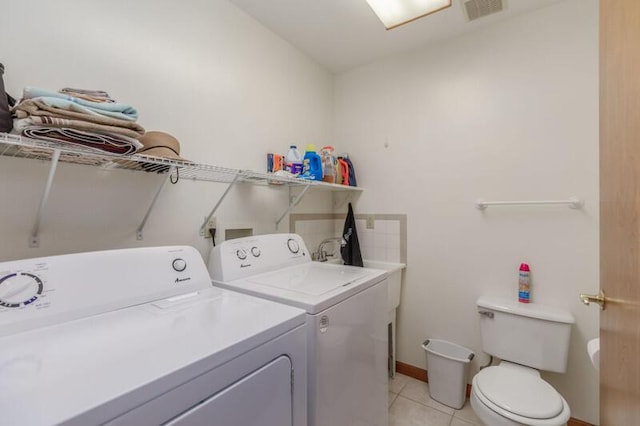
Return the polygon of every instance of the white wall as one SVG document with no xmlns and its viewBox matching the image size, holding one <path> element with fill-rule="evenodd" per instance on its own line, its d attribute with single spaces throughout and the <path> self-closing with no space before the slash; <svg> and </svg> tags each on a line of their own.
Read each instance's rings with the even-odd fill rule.
<svg viewBox="0 0 640 426">
<path fill-rule="evenodd" d="M 165 130 L 181 140 L 183 157 L 199 162 L 244 169 L 265 170 L 267 151 L 286 152 L 290 143 L 325 143 L 332 125 L 332 75 L 225 0 L 155 1 L 151 0 L 95 2 L 72 0 L 49 2 L 27 0 L 12 3 L 4 8 L 5 21 L 0 28 L 0 61 L 6 65 L 5 81 L 9 92 L 18 97 L 26 84 L 55 90 L 66 86 L 107 90 L 117 100 L 135 105 L 140 112 L 140 123 L 149 130 Z M 28 249 L 27 242 L 49 165 L 27 160 L 0 158 L 0 254 L 0 260 L 91 250 L 166 244 L 191 244 L 207 256 L 210 242 L 197 235 L 201 222 L 225 189 L 224 185 L 184 181 L 165 190 L 148 222 L 143 243 L 135 241 L 135 231 L 162 178 L 144 173 L 99 171 L 95 168 L 60 164 L 44 219 L 39 249 Z M 289 192 L 270 188 L 245 187 L 233 190 L 217 215 L 219 225 L 250 224 L 262 233 L 275 231 L 275 219 L 285 210 Z M 300 210 L 332 211 L 329 193 L 309 194 Z M 288 230 L 286 217 L 280 230 Z"/>
<path fill-rule="evenodd" d="M 359 167 L 359 181 L 366 190 L 357 202 L 356 212 L 407 213 L 408 241 L 407 267 L 398 324 L 398 361 L 426 368 L 426 358 L 419 344 L 427 337 L 447 339 L 469 347 L 478 353 L 472 372 L 489 359 L 481 350 L 475 301 L 481 294 L 517 298 L 517 272 L 520 262 L 529 262 L 533 271 L 533 301 L 568 308 L 576 318 L 567 374 L 544 374 L 568 400 L 574 417 L 598 423 L 598 378 L 586 355 L 586 341 L 598 335 L 598 311 L 581 306 L 578 293 L 598 291 L 598 4 L 596 0 L 569 0 L 475 33 L 355 69 L 336 77 L 335 100 L 336 143 L 345 146 Z M 585 208 L 579 212 L 563 207 L 502 207 L 480 212 L 474 207 L 475 200 L 562 199 L 574 195 L 585 199 Z"/>
<path fill-rule="evenodd" d="M 474 369 L 487 359 L 480 350 L 474 301 L 481 293 L 516 297 L 517 264 L 527 260 L 533 267 L 533 300 L 569 308 L 576 317 L 569 370 L 566 375 L 547 375 L 571 405 L 574 417 L 597 423 L 597 375 L 586 358 L 585 342 L 597 334 L 597 311 L 581 307 L 576 294 L 598 289 L 597 84 L 597 0 L 570 0 L 488 29 L 338 75 L 332 92 L 332 76 L 225 0 L 84 2 L 80 0 L 49 2 L 26 0 L 11 3 L 0 31 L 0 60 L 7 68 L 5 79 L 9 91 L 17 95 L 25 84 L 54 89 L 66 86 L 105 89 L 117 99 L 137 106 L 145 128 L 170 132 L 181 140 L 183 156 L 196 161 L 233 167 L 263 170 L 265 151 L 285 151 L 289 143 L 322 143 L 330 137 L 335 119 L 335 143 L 349 152 L 357 165 L 359 183 L 367 189 L 359 198 L 355 212 L 408 214 L 408 266 L 399 320 L 399 360 L 425 368 L 425 357 L 418 345 L 427 337 L 442 337 L 471 347 L 480 355 Z M 43 225 L 40 249 L 29 249 L 26 244 L 49 164 L 0 157 L 0 260 L 89 250 L 164 244 L 192 244 L 206 256 L 209 242 L 198 237 L 199 223 L 223 191 L 224 185 L 184 182 L 166 189 L 147 225 L 144 242 L 136 242 L 134 233 L 161 178 L 143 173 L 107 172 L 75 165 L 60 165 Z M 270 232 L 288 200 L 287 191 L 245 186 L 234 190 L 217 215 L 222 224 L 254 224 L 259 232 Z M 587 201 L 583 212 L 555 207 L 491 209 L 482 214 L 472 206 L 476 199 L 564 198 L 576 194 Z M 331 212 L 330 194 L 308 195 L 298 212 Z"/>
</svg>

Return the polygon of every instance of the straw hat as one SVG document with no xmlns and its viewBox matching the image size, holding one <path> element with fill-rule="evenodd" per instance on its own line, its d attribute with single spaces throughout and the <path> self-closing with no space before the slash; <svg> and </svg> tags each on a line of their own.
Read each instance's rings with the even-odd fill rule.
<svg viewBox="0 0 640 426">
<path fill-rule="evenodd" d="M 167 133 L 158 131 L 148 131 L 138 140 L 144 146 L 135 153 L 150 156 L 161 157 L 173 160 L 184 161 L 189 161 L 179 156 L 180 152 L 180 143 L 175 137 Z"/>
</svg>

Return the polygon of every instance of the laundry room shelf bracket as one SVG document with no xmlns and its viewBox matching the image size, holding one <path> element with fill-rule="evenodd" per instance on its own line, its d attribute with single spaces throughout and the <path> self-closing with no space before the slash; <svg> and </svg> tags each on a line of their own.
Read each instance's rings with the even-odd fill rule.
<svg viewBox="0 0 640 426">
<path fill-rule="evenodd" d="M 277 220 L 276 223 L 276 228 L 279 228 L 278 227 L 281 222 L 285 217 L 294 207 L 298 205 L 304 196 L 311 186 L 311 183 L 307 183 L 304 188 L 297 196 L 292 199 L 290 196 L 290 200 L 289 205 L 288 207 Z"/>
<path fill-rule="evenodd" d="M 175 167 L 172 167 L 163 179 L 157 190 L 148 209 L 139 226 L 136 231 L 136 240 L 141 241 L 144 239 L 143 232 L 144 228 L 149 217 L 162 191 L 163 191 L 170 179 L 171 175 L 175 169 Z"/>
<path fill-rule="evenodd" d="M 206 217 L 203 223 L 200 228 L 200 235 L 204 237 L 207 230 L 206 227 L 209 222 L 232 188 L 236 183 L 240 177 L 242 172 L 239 169 L 227 187 L 222 195 L 208 215 Z"/>
<path fill-rule="evenodd" d="M 340 193 L 336 193 L 334 196 L 333 203 L 333 207 L 336 208 L 340 208 L 345 205 L 348 201 L 352 201 L 354 195 L 359 194 L 358 192 L 345 192 L 343 196 L 340 196 Z"/>
<path fill-rule="evenodd" d="M 43 215 L 50 193 L 53 181 L 59 160 L 60 156 L 60 149 L 55 149 L 52 154 L 51 163 L 45 187 L 41 198 L 33 228 L 29 240 L 29 247 L 34 248 L 39 247 L 40 240 L 39 233 Z"/>
</svg>

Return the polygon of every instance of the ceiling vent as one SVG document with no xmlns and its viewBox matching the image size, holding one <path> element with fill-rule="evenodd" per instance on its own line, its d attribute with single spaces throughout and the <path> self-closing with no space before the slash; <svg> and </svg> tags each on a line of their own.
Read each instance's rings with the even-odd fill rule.
<svg viewBox="0 0 640 426">
<path fill-rule="evenodd" d="M 465 10 L 468 21 L 472 21 L 504 10 L 505 5 L 504 4 L 506 0 L 462 0 L 463 5 Z"/>
</svg>

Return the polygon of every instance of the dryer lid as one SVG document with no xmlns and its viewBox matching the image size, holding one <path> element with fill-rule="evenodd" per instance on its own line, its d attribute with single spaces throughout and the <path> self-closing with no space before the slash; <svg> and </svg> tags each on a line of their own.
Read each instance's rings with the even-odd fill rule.
<svg viewBox="0 0 640 426">
<path fill-rule="evenodd" d="M 497 406 L 516 415 L 534 419 L 547 419 L 555 417 L 561 413 L 564 405 L 561 397 L 553 387 L 536 375 L 527 372 L 497 366 L 484 369 L 478 373 L 476 383 L 478 390 L 490 401 Z"/>
</svg>

